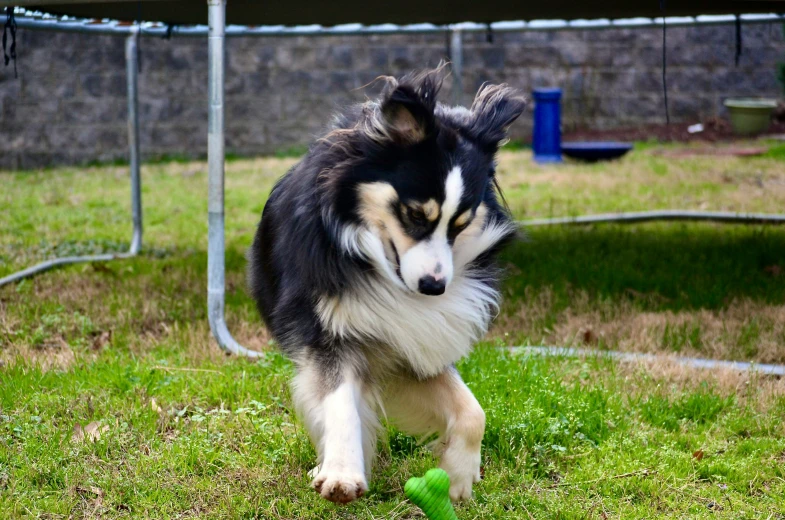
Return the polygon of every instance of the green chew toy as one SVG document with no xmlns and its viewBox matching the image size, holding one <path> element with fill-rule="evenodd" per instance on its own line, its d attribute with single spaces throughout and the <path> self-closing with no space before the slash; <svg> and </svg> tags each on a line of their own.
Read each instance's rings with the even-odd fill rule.
<svg viewBox="0 0 785 520">
<path fill-rule="evenodd" d="M 427 471 L 423 478 L 413 477 L 406 482 L 404 489 L 405 493 L 414 504 L 421 508 L 430 520 L 457 520 L 449 495 L 450 482 L 447 474 L 443 469 L 435 468 Z"/>
</svg>

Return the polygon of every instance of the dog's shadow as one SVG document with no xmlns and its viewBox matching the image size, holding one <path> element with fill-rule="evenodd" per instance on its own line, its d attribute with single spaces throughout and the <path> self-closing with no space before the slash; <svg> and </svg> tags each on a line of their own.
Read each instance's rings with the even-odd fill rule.
<svg viewBox="0 0 785 520">
<path fill-rule="evenodd" d="M 507 268 L 504 290 L 506 299 L 523 299 L 533 291 L 551 288 L 556 297 L 569 297 L 575 290 L 584 291 L 592 298 L 634 298 L 647 310 L 719 309 L 738 299 L 747 299 L 772 304 L 785 304 L 785 228 L 682 224 L 651 224 L 640 226 L 606 225 L 580 228 L 550 227 L 525 230 L 524 238 L 511 245 L 501 257 Z"/>
</svg>

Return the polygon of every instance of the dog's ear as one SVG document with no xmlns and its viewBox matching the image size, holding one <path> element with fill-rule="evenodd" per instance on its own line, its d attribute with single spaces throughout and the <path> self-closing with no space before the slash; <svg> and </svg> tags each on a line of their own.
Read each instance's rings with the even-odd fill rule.
<svg viewBox="0 0 785 520">
<path fill-rule="evenodd" d="M 473 119 L 470 127 L 470 131 L 482 146 L 491 152 L 495 152 L 506 137 L 509 127 L 524 111 L 526 104 L 526 99 L 521 92 L 505 84 L 495 85 L 486 84 L 480 88 L 473 102 L 471 109 Z"/>
<path fill-rule="evenodd" d="M 383 101 L 381 107 L 381 113 L 386 133 L 395 143 L 406 145 L 419 143 L 434 133 L 436 129 L 434 111 L 436 104 L 435 100 L 439 86 L 431 74 L 424 74 L 417 77 L 404 78 L 400 83 L 391 84 L 383 96 Z"/>
</svg>

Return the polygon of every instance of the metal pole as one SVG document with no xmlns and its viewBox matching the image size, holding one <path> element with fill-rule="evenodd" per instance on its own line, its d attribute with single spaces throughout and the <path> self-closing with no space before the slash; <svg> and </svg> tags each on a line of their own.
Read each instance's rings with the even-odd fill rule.
<svg viewBox="0 0 785 520">
<path fill-rule="evenodd" d="M 208 97 L 209 101 L 208 114 L 208 319 L 212 333 L 221 348 L 227 352 L 252 357 L 260 357 L 261 353 L 247 349 L 236 342 L 229 332 L 224 319 L 225 293 L 225 246 L 224 223 L 224 82 L 225 60 L 225 20 L 226 0 L 208 0 Z"/>
<path fill-rule="evenodd" d="M 128 122 L 130 173 L 131 183 L 131 202 L 133 226 L 133 234 L 130 246 L 129 253 L 135 255 L 140 251 L 142 243 L 143 224 L 141 195 L 140 154 L 139 133 L 138 92 L 138 49 L 139 27 L 134 25 L 134 31 L 126 39 L 127 92 L 128 110 Z"/>
<path fill-rule="evenodd" d="M 450 55 L 453 81 L 452 90 L 452 101 L 454 105 L 463 105 L 463 60 L 462 37 L 462 33 L 460 29 L 454 29 L 451 31 L 450 46 Z"/>
</svg>

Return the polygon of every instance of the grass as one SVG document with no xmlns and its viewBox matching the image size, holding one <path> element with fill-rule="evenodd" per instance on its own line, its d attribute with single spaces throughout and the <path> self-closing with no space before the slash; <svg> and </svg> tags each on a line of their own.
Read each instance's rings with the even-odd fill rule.
<svg viewBox="0 0 785 520">
<path fill-rule="evenodd" d="M 206 167 L 203 162 L 156 163 L 144 167 L 145 250 L 133 260 L 67 267 L 0 290 L 0 518 L 418 518 L 419 512 L 402 497 L 403 482 L 435 464 L 429 452 L 398 431 L 388 430 L 367 497 L 344 508 L 320 501 L 306 485 L 315 454 L 291 409 L 287 386 L 292 368 L 273 348 L 244 289 L 244 255 L 271 184 L 296 158 L 236 159 L 227 164 L 227 315 L 230 328 L 241 343 L 267 352 L 259 362 L 224 357 L 209 339 L 205 312 Z M 484 481 L 475 488 L 475 500 L 458 506 L 458 518 L 785 518 L 785 382 L 751 375 L 684 370 L 666 361 L 642 366 L 595 360 L 521 358 L 492 347 L 515 344 L 561 344 L 775 362 L 785 362 L 785 231 L 775 228 L 672 223 L 631 226 L 535 229 L 503 255 L 508 272 L 503 310 L 490 334 L 458 368 L 487 411 L 488 423 L 483 452 Z M 785 206 L 785 167 L 774 143 L 771 152 L 760 158 L 670 158 L 648 143 L 620 162 L 602 165 L 532 166 L 527 150 L 503 153 L 498 173 L 516 217 L 527 217 L 674 207 L 776 212 Z M 53 255 L 123 250 L 130 232 L 127 170 L 122 166 L 0 173 L 0 276 Z M 85 426 L 93 434 L 73 435 Z"/>
</svg>

